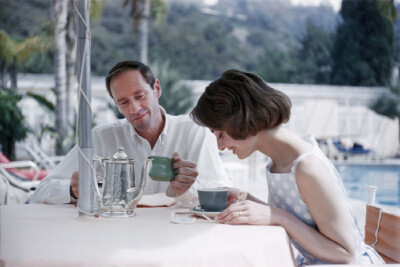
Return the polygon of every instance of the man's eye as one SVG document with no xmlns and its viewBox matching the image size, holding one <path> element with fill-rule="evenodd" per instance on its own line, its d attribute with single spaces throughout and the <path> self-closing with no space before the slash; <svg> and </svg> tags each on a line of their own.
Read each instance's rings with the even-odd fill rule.
<svg viewBox="0 0 400 267">
<path fill-rule="evenodd" d="M 127 104 L 127 102 L 120 102 L 120 106 L 123 106 Z"/>
<path fill-rule="evenodd" d="M 140 99 L 144 98 L 144 94 L 140 95 L 139 95 L 135 98 Z"/>
</svg>

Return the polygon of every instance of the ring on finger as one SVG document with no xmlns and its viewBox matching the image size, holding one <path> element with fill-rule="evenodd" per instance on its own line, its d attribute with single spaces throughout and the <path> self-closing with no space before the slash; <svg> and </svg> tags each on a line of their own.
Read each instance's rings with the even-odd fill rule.
<svg viewBox="0 0 400 267">
<path fill-rule="evenodd" d="M 242 216 L 242 211 L 239 211 L 239 216 Z"/>
</svg>

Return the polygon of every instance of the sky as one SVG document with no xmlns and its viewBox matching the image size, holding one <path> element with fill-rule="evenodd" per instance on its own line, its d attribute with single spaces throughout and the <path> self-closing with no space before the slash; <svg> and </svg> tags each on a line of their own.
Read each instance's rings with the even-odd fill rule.
<svg viewBox="0 0 400 267">
<path fill-rule="evenodd" d="M 322 3 L 330 3 L 333 7 L 335 11 L 338 11 L 340 8 L 341 4 L 341 0 L 289 0 L 295 5 L 313 6 L 317 6 Z M 210 6 L 214 5 L 219 1 L 217 0 L 203 0 L 205 4 L 210 5 Z"/>
<path fill-rule="evenodd" d="M 291 0 L 292 4 L 296 5 L 313 6 L 317 6 L 321 4 L 322 3 L 331 3 L 329 4 L 333 7 L 335 11 L 339 11 L 339 10 L 341 6 L 341 0 Z"/>
</svg>

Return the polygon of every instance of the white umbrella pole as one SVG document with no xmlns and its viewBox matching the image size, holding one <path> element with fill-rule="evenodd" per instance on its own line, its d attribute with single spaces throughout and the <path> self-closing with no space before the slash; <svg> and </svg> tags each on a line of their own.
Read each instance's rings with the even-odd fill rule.
<svg viewBox="0 0 400 267">
<path fill-rule="evenodd" d="M 77 69 L 79 89 L 78 92 L 79 106 L 77 130 L 77 144 L 79 152 L 79 197 L 78 202 L 79 216 L 82 216 L 94 213 L 94 194 L 95 190 L 93 169 L 92 168 L 93 148 L 91 131 L 92 117 L 90 104 L 91 98 L 91 83 L 90 76 L 91 72 L 90 65 L 90 50 L 89 17 L 89 0 L 77 0 L 76 4 L 77 10 L 77 26 L 78 30 L 77 55 Z"/>
</svg>

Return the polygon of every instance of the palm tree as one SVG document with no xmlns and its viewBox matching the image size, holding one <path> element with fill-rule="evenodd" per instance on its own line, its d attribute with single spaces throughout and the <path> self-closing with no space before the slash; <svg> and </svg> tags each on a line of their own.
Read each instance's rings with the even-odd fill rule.
<svg viewBox="0 0 400 267">
<path fill-rule="evenodd" d="M 58 137 L 56 141 L 56 154 L 58 155 L 63 154 L 62 144 L 65 134 L 65 129 L 67 125 L 66 115 L 65 111 L 66 95 L 66 50 L 67 52 L 66 43 L 67 10 L 67 1 L 52 0 L 52 17 L 54 25 L 54 65 L 55 83 L 56 105 L 56 115 L 55 126 Z"/>
<path fill-rule="evenodd" d="M 71 92 L 76 80 L 76 64 L 77 42 L 77 34 L 75 26 L 76 13 L 74 0 L 62 1 L 52 0 L 52 11 L 54 26 L 54 52 L 55 64 L 54 68 L 55 72 L 55 95 L 56 93 L 55 128 L 57 133 L 56 150 L 57 155 L 66 153 L 63 144 L 67 136 L 73 135 L 73 112 L 71 108 Z M 91 0 L 90 11 L 92 18 L 101 16 L 103 0 Z"/>
<path fill-rule="evenodd" d="M 147 65 L 148 43 L 149 27 L 150 7 L 151 3 L 150 0 L 125 0 L 124 6 L 131 4 L 131 10 L 130 14 L 132 18 L 132 25 L 134 30 L 137 35 L 138 42 L 137 40 L 139 55 L 139 60 Z"/>
<path fill-rule="evenodd" d="M 67 19 L 66 32 L 66 47 L 67 45 L 66 54 L 66 98 L 65 109 L 67 123 L 70 125 L 73 121 L 73 114 L 71 106 L 71 98 L 72 88 L 75 83 L 76 75 L 76 65 L 77 43 L 77 38 L 75 22 L 75 9 L 73 0 L 69 0 L 68 3 Z M 68 135 L 71 133 L 68 131 Z"/>
<path fill-rule="evenodd" d="M 149 22 L 150 18 L 154 19 L 156 22 L 160 22 L 164 17 L 166 13 L 166 0 L 125 0 L 123 5 L 126 6 L 130 4 L 131 6 L 130 16 L 132 17 L 132 26 L 134 31 L 137 35 L 137 40 L 139 55 L 139 60 L 147 65 L 148 59 L 148 50 L 149 28 Z"/>
<path fill-rule="evenodd" d="M 17 67 L 18 63 L 27 59 L 35 53 L 47 51 L 51 46 L 51 42 L 49 37 L 41 37 L 37 36 L 33 37 L 29 37 L 19 42 L 13 39 L 4 31 L 0 29 L 0 57 L 1 61 L 0 80 L 0 132 L 2 133 L 0 137 L 0 144 L 2 144 L 2 148 L 7 157 L 14 160 L 15 142 L 25 139 L 28 129 L 23 122 L 24 118 L 20 110 L 17 105 L 17 102 L 21 100 L 22 96 L 17 94 L 18 87 L 17 82 Z M 11 90 L 7 90 L 6 85 L 6 72 L 9 72 L 11 83 Z"/>
<path fill-rule="evenodd" d="M 11 81 L 11 90 L 16 91 L 18 87 L 17 82 L 17 67 L 18 63 L 27 59 L 35 53 L 47 51 L 50 47 L 51 42 L 49 41 L 49 37 L 41 37 L 37 36 L 29 37 L 21 41 L 17 41 L 11 38 L 4 30 L 0 30 L 0 56 L 1 60 L 0 79 L 1 86 L 5 88 L 6 86 L 6 76 L 7 68 L 9 73 Z"/>
</svg>

